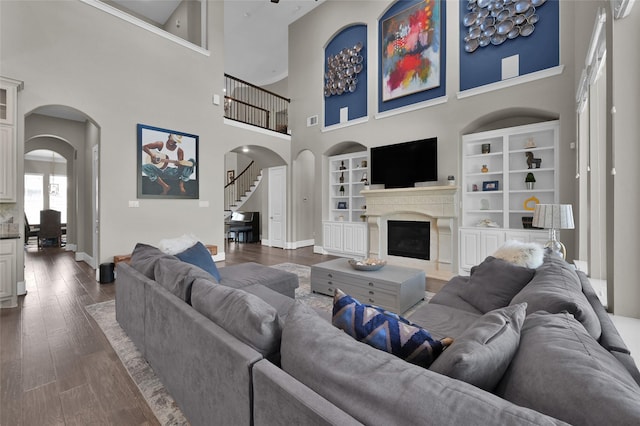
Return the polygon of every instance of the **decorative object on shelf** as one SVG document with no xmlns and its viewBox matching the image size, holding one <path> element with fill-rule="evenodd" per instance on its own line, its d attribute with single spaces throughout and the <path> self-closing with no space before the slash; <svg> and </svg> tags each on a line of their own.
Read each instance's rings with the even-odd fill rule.
<svg viewBox="0 0 640 426">
<path fill-rule="evenodd" d="M 550 249 L 552 253 L 564 259 L 566 258 L 566 247 L 557 238 L 557 229 L 575 229 L 571 204 L 538 204 L 535 209 L 532 225 L 533 227 L 550 229 L 550 240 L 545 244 L 545 248 Z"/>
<path fill-rule="evenodd" d="M 455 186 L 456 182 L 455 181 L 455 177 L 453 175 L 449 175 L 447 179 L 448 181 L 448 185 L 451 186 Z"/>
<path fill-rule="evenodd" d="M 339 178 L 339 182 L 342 183 L 343 183 L 345 178 L 344 177 L 344 172 L 342 172 L 340 177 Z"/>
<path fill-rule="evenodd" d="M 341 161 L 341 166 L 340 164 L 339 170 L 346 170 L 346 166 L 344 165 L 344 161 Z"/>
<path fill-rule="evenodd" d="M 539 199 L 534 196 L 532 196 L 524 201 L 523 206 L 524 210 L 530 211 L 534 211 L 536 206 L 536 205 L 540 203 Z"/>
<path fill-rule="evenodd" d="M 359 42 L 351 48 L 343 48 L 340 52 L 335 55 L 327 57 L 327 69 L 325 75 L 324 96 L 329 97 L 333 95 L 341 95 L 345 93 L 353 93 L 356 89 L 358 80 L 357 76 L 363 69 L 363 64 L 364 58 L 361 52 L 363 48 L 363 44 Z"/>
<path fill-rule="evenodd" d="M 343 201 L 341 201 L 337 203 L 337 209 L 347 209 L 347 202 Z"/>
<path fill-rule="evenodd" d="M 367 258 L 363 259 L 349 259 L 348 264 L 353 268 L 357 270 L 366 271 L 375 271 L 380 269 L 386 265 L 386 261 L 381 259 L 375 258 Z"/>
<path fill-rule="evenodd" d="M 481 150 L 482 154 L 486 154 L 490 153 L 491 149 L 490 150 L 491 146 L 489 143 L 485 143 L 481 145 Z"/>
<path fill-rule="evenodd" d="M 472 186 L 472 190 L 473 192 L 477 192 L 478 190 L 478 186 L 477 184 L 473 184 Z"/>
<path fill-rule="evenodd" d="M 539 17 L 536 13 L 536 7 L 542 6 L 547 0 L 521 0 L 517 1 L 489 0 L 468 0 L 467 8 L 468 12 L 462 18 L 462 24 L 469 29 L 464 37 L 464 48 L 466 52 L 472 53 L 479 47 L 485 47 L 491 45 L 498 45 L 521 36 L 526 37 L 534 32 L 535 24 L 539 21 Z"/>
<path fill-rule="evenodd" d="M 362 168 L 366 168 L 368 164 L 367 160 L 362 160 L 361 162 L 361 166 Z"/>
<path fill-rule="evenodd" d="M 441 10 L 441 2 L 433 0 L 424 0 L 414 4 L 383 20 L 381 27 L 381 51 L 379 55 L 381 59 L 382 81 L 382 101 L 386 102 L 394 99 L 440 86 L 440 72 L 442 66 L 441 53 L 441 41 L 446 35 L 442 35 Z"/>
<path fill-rule="evenodd" d="M 339 215 L 337 219 L 339 220 L 337 221 L 344 221 L 344 217 L 343 215 Z"/>
<path fill-rule="evenodd" d="M 488 165 L 482 165 L 481 172 L 483 173 L 487 173 L 489 170 L 487 166 Z"/>
<path fill-rule="evenodd" d="M 339 189 L 340 196 L 344 196 L 345 194 L 345 189 L 343 185 L 341 185 Z"/>
<path fill-rule="evenodd" d="M 495 191 L 499 190 L 499 181 L 495 180 L 497 181 L 484 181 L 483 184 L 482 190 L 485 191 Z"/>
<path fill-rule="evenodd" d="M 368 182 L 367 173 L 364 173 L 360 181 L 362 183 L 365 185 L 366 185 L 370 184 Z"/>
<path fill-rule="evenodd" d="M 480 201 L 481 207 L 480 205 L 480 210 L 489 210 L 490 206 L 489 204 L 489 200 L 487 199 L 481 199 Z"/>
<path fill-rule="evenodd" d="M 533 190 L 534 189 L 534 185 L 536 181 L 534 174 L 532 172 L 528 172 L 525 178 L 525 180 L 526 188 L 529 190 Z"/>
<path fill-rule="evenodd" d="M 366 222 L 366 220 L 367 216 L 364 214 L 362 214 L 359 216 L 362 222 Z"/>
<path fill-rule="evenodd" d="M 540 168 L 542 159 L 540 158 L 534 158 L 534 154 L 531 152 L 525 152 L 526 158 L 527 156 L 527 161 L 528 169 L 532 169 L 534 164 L 535 164 L 535 168 Z"/>
<path fill-rule="evenodd" d="M 533 227 L 532 223 L 533 221 L 533 217 L 531 216 L 524 216 L 523 215 L 522 220 L 523 229 L 532 229 Z"/>
<path fill-rule="evenodd" d="M 476 226 L 479 227 L 484 227 L 499 228 L 499 225 L 495 222 L 490 219 L 486 218 L 484 218 L 479 221 Z"/>
<path fill-rule="evenodd" d="M 529 149 L 536 148 L 536 146 L 535 142 L 533 138 L 528 138 L 526 142 L 524 147 L 525 149 Z"/>
</svg>

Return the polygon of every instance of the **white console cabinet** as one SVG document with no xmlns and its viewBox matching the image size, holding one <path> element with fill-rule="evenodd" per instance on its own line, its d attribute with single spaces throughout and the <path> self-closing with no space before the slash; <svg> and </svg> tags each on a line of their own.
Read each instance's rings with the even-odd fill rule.
<svg viewBox="0 0 640 426">
<path fill-rule="evenodd" d="M 459 273 L 462 275 L 468 275 L 472 267 L 479 264 L 488 256 L 495 252 L 505 241 L 512 240 L 516 240 L 524 242 L 537 242 L 544 245 L 549 239 L 549 234 L 548 230 L 517 231 L 502 229 L 492 229 L 460 228 L 460 242 Z"/>
<path fill-rule="evenodd" d="M 462 163 L 461 202 L 462 212 L 459 231 L 459 274 L 468 274 L 472 266 L 479 264 L 507 240 L 533 241 L 544 243 L 549 239 L 548 231 L 526 228 L 522 218 L 532 218 L 535 205 L 539 203 L 559 203 L 558 147 L 559 121 L 552 121 L 464 135 L 462 139 Z M 536 180 L 532 188 L 527 187 L 525 179 L 530 172 Z"/>
<path fill-rule="evenodd" d="M 4 239 L 0 241 L 0 307 L 14 307 L 17 305 L 16 286 L 16 267 L 17 245 L 18 239 Z"/>
<path fill-rule="evenodd" d="M 359 256 L 366 256 L 366 243 L 367 223 L 336 222 L 326 221 L 323 224 L 323 232 L 324 250 L 332 254 L 342 255 L 340 254 Z"/>
<path fill-rule="evenodd" d="M 22 83 L 5 77 L 0 77 L 0 202 L 16 202 L 17 175 L 16 170 L 16 164 L 17 136 L 16 132 L 17 100 L 17 91 Z"/>
</svg>

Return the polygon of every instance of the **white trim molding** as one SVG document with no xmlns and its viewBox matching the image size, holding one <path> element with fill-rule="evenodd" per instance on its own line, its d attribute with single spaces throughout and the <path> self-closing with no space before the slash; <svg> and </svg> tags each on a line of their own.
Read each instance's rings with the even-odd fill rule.
<svg viewBox="0 0 640 426">
<path fill-rule="evenodd" d="M 497 82 L 466 90 L 457 93 L 457 98 L 462 99 L 473 96 L 490 92 L 495 90 L 499 90 L 517 85 L 534 81 L 562 74 L 565 65 L 560 65 L 558 66 L 520 76 Z"/>
</svg>

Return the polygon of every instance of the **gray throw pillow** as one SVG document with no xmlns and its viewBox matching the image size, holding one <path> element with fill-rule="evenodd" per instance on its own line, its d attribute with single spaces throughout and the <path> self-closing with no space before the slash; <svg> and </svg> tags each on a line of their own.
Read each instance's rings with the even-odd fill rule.
<svg viewBox="0 0 640 426">
<path fill-rule="evenodd" d="M 281 323 L 275 308 L 256 296 L 242 290 L 214 284 L 208 280 L 196 279 L 193 284 L 191 301 L 194 309 L 224 329 L 239 340 L 255 349 L 265 357 L 279 350 L 282 331 Z"/>
<path fill-rule="evenodd" d="M 169 257 L 157 262 L 154 271 L 156 282 L 177 297 L 191 305 L 191 295 L 193 282 L 198 278 L 202 278 L 215 283 L 215 278 L 211 276 L 208 272 L 194 265 L 184 262 L 173 256 L 169 255 Z"/>
<path fill-rule="evenodd" d="M 164 253 L 156 247 L 141 243 L 137 243 L 131 255 L 130 266 L 137 270 L 150 279 L 155 279 L 154 268 L 160 259 L 175 258 L 172 256 Z"/>
<path fill-rule="evenodd" d="M 527 315 L 539 311 L 545 311 L 551 313 L 569 312 L 579 321 L 595 339 L 599 339 L 602 331 L 599 319 L 583 292 L 581 282 L 574 268 L 562 259 L 554 256 L 546 256 L 543 265 L 537 268 L 535 275 L 529 284 L 513 297 L 510 304 L 527 303 Z"/>
<path fill-rule="evenodd" d="M 467 288 L 460 296 L 464 300 L 471 304 L 483 314 L 496 309 L 509 305 L 512 299 L 534 276 L 535 270 L 513 264 L 504 260 L 488 256 L 481 264 L 473 267 L 471 273 Z"/>
<path fill-rule="evenodd" d="M 574 425 L 640 425 L 640 388 L 628 372 L 612 354 L 608 352 L 568 313 L 553 314 L 537 312 L 527 316 L 521 331 L 520 347 L 496 389 L 496 394 L 516 404 L 536 410 Z"/>
<path fill-rule="evenodd" d="M 430 370 L 467 382 L 487 391 L 492 391 L 502 377 L 517 350 L 520 339 L 520 330 L 525 319 L 526 303 L 523 303 L 491 311 L 481 317 L 455 340 L 430 366 Z"/>
</svg>

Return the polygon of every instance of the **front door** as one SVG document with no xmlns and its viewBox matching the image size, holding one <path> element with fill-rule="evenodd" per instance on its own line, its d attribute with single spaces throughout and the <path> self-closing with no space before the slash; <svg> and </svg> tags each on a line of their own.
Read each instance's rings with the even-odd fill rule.
<svg viewBox="0 0 640 426">
<path fill-rule="evenodd" d="M 269 245 L 274 247 L 283 248 L 285 244 L 286 218 L 286 166 L 269 168 L 269 230 Z"/>
</svg>

